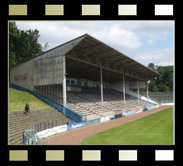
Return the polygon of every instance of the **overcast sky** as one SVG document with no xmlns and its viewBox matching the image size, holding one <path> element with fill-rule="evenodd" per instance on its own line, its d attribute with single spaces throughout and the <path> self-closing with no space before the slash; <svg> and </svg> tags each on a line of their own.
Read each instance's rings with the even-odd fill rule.
<svg viewBox="0 0 183 166">
<path fill-rule="evenodd" d="M 39 44 L 40 42 L 43 46 L 47 41 L 49 44 L 48 50 L 61 44 L 68 41 L 87 33 L 90 35 L 107 44 L 113 48 L 130 57 L 137 61 L 146 66 L 150 63 L 154 63 L 155 65 L 159 65 L 163 66 L 168 65 L 174 65 L 174 21 L 24 21 L 16 21 L 18 28 L 24 30 L 33 29 L 38 29 L 40 33 Z"/>
</svg>

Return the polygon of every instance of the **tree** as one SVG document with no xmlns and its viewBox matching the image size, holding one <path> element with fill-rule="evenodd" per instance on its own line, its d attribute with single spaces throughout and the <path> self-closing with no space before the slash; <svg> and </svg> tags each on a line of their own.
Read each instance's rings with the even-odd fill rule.
<svg viewBox="0 0 183 166">
<path fill-rule="evenodd" d="M 153 70 L 156 71 L 156 69 L 154 63 L 149 63 L 148 67 Z"/>
<path fill-rule="evenodd" d="M 152 79 L 148 85 L 150 93 L 151 92 L 158 92 L 158 87 L 156 85 L 155 79 Z"/>
<path fill-rule="evenodd" d="M 20 35 L 20 37 L 17 44 L 17 57 L 19 60 L 19 62 L 21 62 L 27 59 L 28 57 L 29 59 L 29 50 L 31 49 L 31 45 L 29 41 L 29 35 L 24 31 L 19 31 Z"/>
<path fill-rule="evenodd" d="M 9 22 L 9 66 L 11 67 L 17 64 L 18 63 L 17 54 L 17 42 L 15 41 L 18 41 L 20 37 L 19 31 L 17 27 L 15 22 Z"/>
<path fill-rule="evenodd" d="M 37 55 L 42 53 L 43 51 L 42 52 L 42 48 L 41 44 L 38 43 L 38 39 L 40 36 L 39 31 L 37 29 L 33 30 L 30 29 L 26 31 L 29 36 L 30 49 L 29 50 L 28 55 L 29 57 L 33 57 Z"/>
<path fill-rule="evenodd" d="M 9 22 L 9 66 L 10 68 L 15 65 L 26 60 L 30 58 L 32 58 L 42 53 L 43 52 L 42 47 L 42 46 L 39 42 L 38 44 L 38 40 L 40 36 L 39 32 L 37 29 L 33 30 L 30 29 L 26 31 L 22 30 L 19 30 L 17 26 L 16 27 L 16 22 Z"/>
<path fill-rule="evenodd" d="M 157 77 L 150 80 L 149 87 L 149 91 L 156 92 L 162 92 L 169 91 L 173 91 L 173 66 L 156 66 L 152 63 L 151 63 L 147 66 L 153 70 L 157 71 L 160 75 Z"/>
<path fill-rule="evenodd" d="M 43 47 L 43 49 L 42 47 L 43 51 L 47 51 L 47 49 L 49 46 L 48 42 L 46 42 Z"/>
</svg>

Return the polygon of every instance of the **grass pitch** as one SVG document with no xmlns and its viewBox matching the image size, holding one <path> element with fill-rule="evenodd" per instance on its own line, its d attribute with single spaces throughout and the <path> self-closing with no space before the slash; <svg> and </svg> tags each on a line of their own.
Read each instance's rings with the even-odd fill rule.
<svg viewBox="0 0 183 166">
<path fill-rule="evenodd" d="M 82 144 L 85 145 L 173 145 L 173 107 L 171 107 L 166 109 L 148 116 L 139 119 L 128 123 L 100 133 L 98 133 L 94 135 L 83 140 Z"/>
</svg>

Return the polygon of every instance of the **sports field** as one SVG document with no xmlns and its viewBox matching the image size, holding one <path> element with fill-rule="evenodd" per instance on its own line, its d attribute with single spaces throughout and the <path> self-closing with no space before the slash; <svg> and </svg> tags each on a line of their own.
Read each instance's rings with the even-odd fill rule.
<svg viewBox="0 0 183 166">
<path fill-rule="evenodd" d="M 173 107 L 171 107 L 166 109 L 148 116 L 142 118 L 122 125 L 106 131 L 99 133 L 96 134 L 83 140 L 82 144 L 85 145 L 173 145 Z"/>
</svg>

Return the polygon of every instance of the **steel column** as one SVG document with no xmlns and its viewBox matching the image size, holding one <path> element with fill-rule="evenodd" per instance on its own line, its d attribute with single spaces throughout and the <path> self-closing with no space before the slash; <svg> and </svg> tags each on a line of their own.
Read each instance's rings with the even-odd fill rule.
<svg viewBox="0 0 183 166">
<path fill-rule="evenodd" d="M 53 97 L 53 102 L 55 97 L 54 94 L 54 85 L 52 85 L 52 89 Z"/>
<path fill-rule="evenodd" d="M 103 86 L 102 73 L 102 67 L 100 67 L 100 76 L 101 90 L 101 102 L 103 108 Z"/>
<path fill-rule="evenodd" d="M 137 78 L 137 87 L 138 99 L 138 104 L 139 102 L 139 82 Z"/>
<path fill-rule="evenodd" d="M 123 72 L 123 94 L 124 104 L 125 106 L 125 82 L 124 73 L 124 69 Z"/>
<path fill-rule="evenodd" d="M 48 98 L 48 85 L 46 85 L 46 95 Z"/>
<path fill-rule="evenodd" d="M 148 80 L 147 82 L 147 102 L 149 100 L 149 96 L 148 87 Z"/>
</svg>

